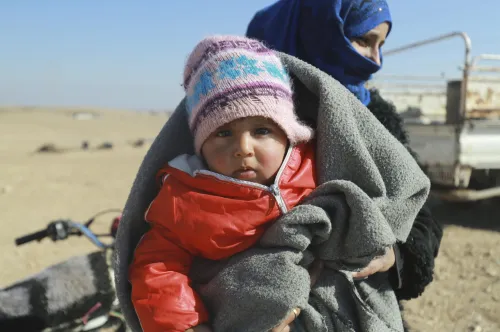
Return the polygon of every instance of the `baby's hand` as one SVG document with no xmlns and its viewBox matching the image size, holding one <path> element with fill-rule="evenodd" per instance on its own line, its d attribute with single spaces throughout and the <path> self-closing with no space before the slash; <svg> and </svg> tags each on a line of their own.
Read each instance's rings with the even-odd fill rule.
<svg viewBox="0 0 500 332">
<path fill-rule="evenodd" d="M 184 332 L 212 332 L 211 328 L 204 324 L 194 327 L 189 329 Z"/>
</svg>

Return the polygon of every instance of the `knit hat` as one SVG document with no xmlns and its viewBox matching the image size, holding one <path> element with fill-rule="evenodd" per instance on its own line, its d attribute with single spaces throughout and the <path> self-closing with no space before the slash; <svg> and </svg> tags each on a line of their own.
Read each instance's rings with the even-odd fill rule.
<svg viewBox="0 0 500 332">
<path fill-rule="evenodd" d="M 201 148 L 206 139 L 221 126 L 244 117 L 261 116 L 273 120 L 286 134 L 291 144 L 308 141 L 313 135 L 312 129 L 301 123 L 294 112 L 290 79 L 277 55 L 271 50 L 258 41 L 244 37 L 230 36 L 213 36 L 204 39 L 197 45 L 189 57 L 184 72 L 184 86 L 186 93 L 186 107 L 189 119 L 189 125 L 194 137 L 196 154 L 200 154 Z"/>
</svg>

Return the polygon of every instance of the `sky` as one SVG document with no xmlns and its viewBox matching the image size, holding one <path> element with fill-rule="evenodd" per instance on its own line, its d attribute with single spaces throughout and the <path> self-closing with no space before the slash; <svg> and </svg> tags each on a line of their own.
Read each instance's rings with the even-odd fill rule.
<svg viewBox="0 0 500 332">
<path fill-rule="evenodd" d="M 147 0 L 141 1 L 119 0 L 0 0 L 0 105 L 29 105 L 122 108 L 140 110 L 164 110 L 174 108 L 183 97 L 181 85 L 183 66 L 188 55 L 198 41 L 211 34 L 244 34 L 248 23 L 256 11 L 274 2 L 267 0 Z M 484 53 L 500 53 L 500 27 L 497 22 L 500 9 L 500 0 L 479 0 L 480 6 L 465 0 L 389 0 L 393 22 L 393 28 L 385 46 L 385 50 L 453 31 L 465 31 L 472 39 L 472 55 Z M 458 76 L 463 60 L 463 43 L 459 38 L 409 52 L 384 57 L 383 74 L 414 74 Z"/>
</svg>

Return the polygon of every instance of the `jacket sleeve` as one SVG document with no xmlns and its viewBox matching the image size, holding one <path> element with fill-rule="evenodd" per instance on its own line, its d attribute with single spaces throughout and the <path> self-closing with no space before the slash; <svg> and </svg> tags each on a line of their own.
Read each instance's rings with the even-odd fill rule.
<svg viewBox="0 0 500 332">
<path fill-rule="evenodd" d="M 166 331 L 171 332 L 183 332 L 187 329 L 206 322 L 208 318 L 206 310 L 200 298 L 190 286 L 191 282 L 187 275 L 192 261 L 192 255 L 177 243 L 169 230 L 153 222 L 152 227 L 142 238 L 134 253 L 134 258 L 129 271 L 129 277 L 132 287 L 132 301 L 144 332 Z"/>
<path fill-rule="evenodd" d="M 437 256 L 442 236 L 442 226 L 433 218 L 427 202 L 423 208 L 419 211 L 406 242 L 398 244 L 396 249 L 400 252 L 396 255 L 397 262 L 391 270 L 391 274 L 399 274 L 392 278 L 395 291 L 398 299 L 404 300 L 418 297 L 424 290 L 427 285 L 433 280 L 434 261 Z M 403 121 L 396 111 L 394 105 L 384 100 L 380 95 L 377 90 L 370 90 L 371 94 L 371 103 L 367 106 L 374 115 L 386 128 L 395 137 L 405 146 L 418 162 L 418 157 L 416 153 L 410 149 L 408 136 L 405 130 Z"/>
</svg>

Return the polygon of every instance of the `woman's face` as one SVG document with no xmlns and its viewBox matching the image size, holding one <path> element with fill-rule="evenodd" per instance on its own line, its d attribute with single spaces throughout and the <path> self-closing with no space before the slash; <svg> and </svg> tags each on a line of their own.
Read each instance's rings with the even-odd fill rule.
<svg viewBox="0 0 500 332">
<path fill-rule="evenodd" d="M 364 35 L 360 37 L 354 38 L 351 40 L 352 46 L 356 49 L 358 53 L 370 59 L 379 65 L 381 65 L 380 54 L 381 48 L 385 42 L 385 40 L 389 31 L 389 23 L 384 22 L 368 32 Z"/>
</svg>

